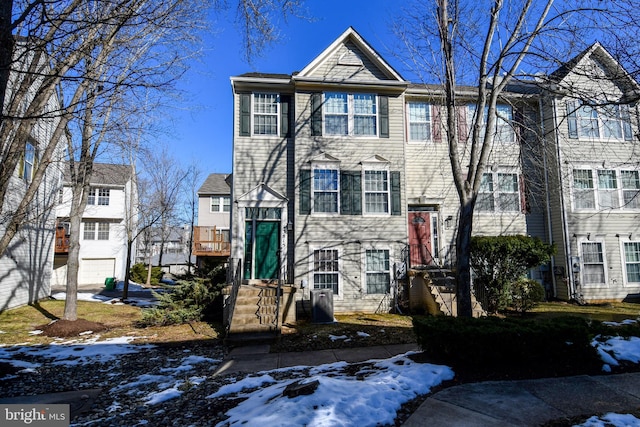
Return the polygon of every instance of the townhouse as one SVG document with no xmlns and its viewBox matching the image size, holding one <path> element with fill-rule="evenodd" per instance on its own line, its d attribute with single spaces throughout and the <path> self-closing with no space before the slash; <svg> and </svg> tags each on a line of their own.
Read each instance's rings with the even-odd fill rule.
<svg viewBox="0 0 640 427">
<path fill-rule="evenodd" d="M 124 279 L 127 256 L 128 231 L 135 230 L 138 210 L 136 178 L 130 165 L 95 163 L 86 207 L 82 215 L 79 260 L 78 284 L 104 284 L 107 278 L 114 277 L 119 280 Z M 68 250 L 69 217 L 73 190 L 65 179 L 58 195 L 58 205 L 56 211 L 58 235 L 56 242 L 54 264 L 54 286 L 66 286 Z M 131 260 L 135 259 L 135 242 L 132 248 Z"/>
<path fill-rule="evenodd" d="M 231 260 L 245 286 L 281 283 L 293 289 L 297 301 L 309 301 L 313 289 L 331 290 L 335 312 L 393 310 L 407 270 L 455 268 L 455 236 L 459 201 L 453 181 L 444 124 L 443 92 L 441 86 L 410 83 L 392 67 L 351 27 L 299 72 L 288 74 L 249 73 L 231 77 L 234 100 L 233 178 L 231 208 Z M 486 166 L 475 210 L 474 235 L 528 234 L 556 244 L 560 250 L 552 263 L 530 273 L 548 289 L 548 295 L 564 299 L 621 299 L 640 291 L 640 241 L 638 234 L 638 162 L 636 152 L 637 107 L 620 104 L 635 93 L 636 84 L 598 44 L 543 81 L 510 82 L 498 103 L 494 145 Z M 476 87 L 459 87 L 456 101 L 460 152 L 466 156 L 470 122 L 475 112 Z M 584 96 L 598 82 L 602 93 L 601 108 L 590 107 Z"/>
</svg>

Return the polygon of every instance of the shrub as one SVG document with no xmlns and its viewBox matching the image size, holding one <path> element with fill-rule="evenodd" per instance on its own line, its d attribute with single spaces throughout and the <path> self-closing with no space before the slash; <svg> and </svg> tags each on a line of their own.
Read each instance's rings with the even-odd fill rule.
<svg viewBox="0 0 640 427">
<path fill-rule="evenodd" d="M 510 291 L 510 300 L 511 306 L 516 312 L 523 313 L 531 309 L 544 299 L 545 291 L 541 284 L 534 280 L 530 279 L 521 279 L 511 284 Z"/>
<path fill-rule="evenodd" d="M 195 320 L 217 320 L 222 312 L 221 290 L 224 285 L 212 285 L 210 281 L 203 279 L 196 279 L 189 281 L 180 281 L 168 291 L 155 294 L 159 301 L 158 306 L 143 310 L 140 326 L 148 326 L 153 325 L 160 326 L 185 323 Z"/>
<path fill-rule="evenodd" d="M 489 373 L 507 378 L 511 378 L 531 372 L 541 376 L 557 376 L 599 371 L 602 364 L 595 349 L 590 345 L 599 323 L 576 317 L 561 317 L 540 320 L 487 317 L 483 318 L 458 318 L 441 316 L 414 318 L 413 324 L 417 339 L 425 354 L 437 363 L 444 363 L 479 374 Z"/>
<path fill-rule="evenodd" d="M 147 282 L 148 270 L 145 264 L 141 263 L 133 265 L 130 270 L 131 280 L 137 283 L 141 283 L 143 284 Z M 158 285 L 164 274 L 160 267 L 156 266 L 151 268 L 151 285 Z"/>
<path fill-rule="evenodd" d="M 528 270 L 549 261 L 551 257 L 555 252 L 555 246 L 543 243 L 540 239 L 519 235 L 512 236 L 476 236 L 472 238 L 471 247 L 471 265 L 473 269 L 475 285 L 477 289 L 476 295 L 485 295 L 484 305 L 486 310 L 491 313 L 506 309 L 512 302 L 511 285 L 525 276 Z"/>
</svg>

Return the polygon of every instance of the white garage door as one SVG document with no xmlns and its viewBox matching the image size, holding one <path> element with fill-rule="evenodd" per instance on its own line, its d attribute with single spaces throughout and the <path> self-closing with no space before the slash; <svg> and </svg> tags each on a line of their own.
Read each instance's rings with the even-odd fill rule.
<svg viewBox="0 0 640 427">
<path fill-rule="evenodd" d="M 108 259 L 83 259 L 80 261 L 79 276 L 79 284 L 104 284 L 107 277 L 114 277 L 115 267 L 115 259 L 112 258 Z"/>
</svg>

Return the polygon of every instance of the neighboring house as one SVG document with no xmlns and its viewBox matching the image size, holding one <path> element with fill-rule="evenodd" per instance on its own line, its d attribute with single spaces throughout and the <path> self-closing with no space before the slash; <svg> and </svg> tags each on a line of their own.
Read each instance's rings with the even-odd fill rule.
<svg viewBox="0 0 640 427">
<path fill-rule="evenodd" d="M 93 169 L 90 191 L 82 218 L 80 242 L 78 284 L 104 284 L 107 277 L 114 277 L 122 281 L 125 274 L 127 254 L 127 227 L 133 227 L 129 222 L 137 220 L 137 190 L 132 168 L 128 165 L 95 163 Z M 59 233 L 69 233 L 69 218 L 72 190 L 66 179 L 59 193 L 59 204 L 56 212 Z M 68 243 L 61 239 L 57 245 L 54 261 L 54 279 L 57 286 L 65 286 L 68 255 Z M 135 259 L 135 242 L 132 246 L 132 260 Z"/>
<path fill-rule="evenodd" d="M 231 201 L 231 175 L 227 174 L 212 173 L 206 179 L 198 191 L 198 225 L 194 227 L 193 248 L 193 255 L 197 257 L 197 264 L 200 268 L 207 260 L 215 262 L 227 262 L 230 254 L 230 223 Z"/>
<path fill-rule="evenodd" d="M 541 98 L 545 128 L 556 129 L 555 134 L 546 139 L 546 173 L 549 199 L 548 203 L 547 240 L 556 243 L 558 251 L 552 268 L 557 298 L 566 300 L 583 298 L 588 301 L 622 300 L 640 297 L 640 158 L 638 154 L 638 101 L 640 86 L 600 44 L 596 43 L 551 75 L 554 94 L 545 93 Z"/>
<path fill-rule="evenodd" d="M 51 165 L 47 167 L 46 172 L 30 205 L 27 217 L 8 247 L 4 255 L 0 257 L 0 311 L 17 306 L 35 302 L 50 295 L 51 277 L 55 231 L 55 207 L 60 179 L 60 171 L 57 163 L 67 142 L 63 132 Z M 41 158 L 42 153 L 48 145 L 60 120 L 54 113 L 48 119 L 43 111 L 43 117 L 37 120 L 27 140 L 24 153 L 10 180 L 6 198 L 0 204 L 0 235 L 4 233 L 6 217 L 18 206 L 30 184 Z M 35 79 L 25 98 L 14 97 L 13 88 L 18 86 L 25 75 L 17 72 L 10 75 L 5 107 L 10 108 L 12 102 L 19 103 L 18 111 L 27 106 L 37 90 L 37 85 L 42 79 Z M 52 96 L 44 107 L 44 111 L 59 111 L 58 97 Z M 23 49 L 22 40 L 17 40 L 16 49 Z M 20 123 L 20 120 L 7 120 L 6 125 Z M 3 151 L 10 141 L 0 141 Z M 32 59 L 32 52 L 23 56 L 27 60 Z"/>
<path fill-rule="evenodd" d="M 136 258 L 136 263 L 141 263 L 148 264 L 150 261 L 152 266 L 158 266 L 161 261 L 163 271 L 173 274 L 180 275 L 186 274 L 189 268 L 188 263 L 189 254 L 187 249 L 190 235 L 190 228 L 188 224 L 183 226 L 170 226 L 162 239 L 158 230 L 151 230 L 148 246 L 148 250 L 143 243 L 143 239 L 139 239 L 138 252 Z M 195 256 L 192 255 L 191 264 L 195 265 Z M 159 255 L 162 250 L 162 256 Z"/>
<path fill-rule="evenodd" d="M 390 311 L 403 287 L 428 287 L 436 281 L 435 273 L 455 268 L 455 239 L 460 204 L 453 181 L 446 137 L 443 87 L 410 83 L 404 79 L 351 27 L 300 72 L 289 74 L 248 73 L 231 78 L 234 100 L 234 128 L 231 242 L 231 264 L 244 287 L 262 287 L 279 282 L 299 301 L 309 301 L 313 290 L 331 291 L 334 312 Z M 586 77 L 585 70 L 572 74 L 576 66 L 598 73 L 594 82 L 623 71 L 598 44 L 552 76 L 556 86 L 538 82 L 510 82 L 498 103 L 494 145 L 483 176 L 475 210 L 474 235 L 504 235 L 529 234 L 557 244 L 559 252 L 552 265 L 531 271 L 531 276 L 547 287 L 549 294 L 566 300 L 575 297 L 576 280 L 583 280 L 582 293 L 586 299 L 621 299 L 640 290 L 640 235 L 638 231 L 638 160 L 632 156 L 637 142 L 631 143 L 631 118 L 637 118 L 636 107 L 610 106 L 603 108 L 614 120 L 576 103 L 584 94 L 570 94 Z M 459 87 L 456 101 L 459 143 L 467 145 L 478 90 L 472 87 Z M 617 102 L 637 86 L 627 75 L 623 87 L 607 83 L 608 100 Z M 439 306 L 443 313 L 456 314 L 452 298 Z M 440 298 L 431 285 L 431 301 Z M 572 275 L 571 262 L 579 264 Z M 566 113 L 569 98 L 574 106 Z M 567 82 L 564 93 L 557 86 Z M 584 64 L 597 57 L 596 65 Z M 596 122 L 602 136 L 595 135 Z"/>
</svg>

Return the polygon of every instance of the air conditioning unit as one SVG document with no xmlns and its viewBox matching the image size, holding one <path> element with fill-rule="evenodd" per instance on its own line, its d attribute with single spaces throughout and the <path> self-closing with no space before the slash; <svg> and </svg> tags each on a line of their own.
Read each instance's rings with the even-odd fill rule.
<svg viewBox="0 0 640 427">
<path fill-rule="evenodd" d="M 333 298 L 333 289 L 313 289 L 310 294 L 311 302 L 311 307 L 312 323 L 334 323 Z"/>
</svg>

